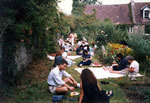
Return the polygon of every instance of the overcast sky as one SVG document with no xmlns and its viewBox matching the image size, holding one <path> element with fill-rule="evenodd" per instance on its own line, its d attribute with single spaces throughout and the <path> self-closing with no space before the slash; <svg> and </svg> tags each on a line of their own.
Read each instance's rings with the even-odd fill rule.
<svg viewBox="0 0 150 103">
<path fill-rule="evenodd" d="M 59 9 L 63 12 L 68 15 L 71 15 L 72 7 L 73 0 L 60 0 L 63 2 L 59 3 L 58 2 Z M 102 1 L 102 4 L 108 5 L 113 4 L 121 4 L 128 3 L 132 0 L 99 0 L 97 1 Z M 150 2 L 150 0 L 133 0 L 136 2 Z"/>
</svg>

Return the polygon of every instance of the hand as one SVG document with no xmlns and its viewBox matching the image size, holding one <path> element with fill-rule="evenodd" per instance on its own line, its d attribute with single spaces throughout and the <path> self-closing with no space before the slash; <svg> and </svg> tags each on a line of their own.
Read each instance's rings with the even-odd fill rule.
<svg viewBox="0 0 150 103">
<path fill-rule="evenodd" d="M 113 61 L 113 64 L 117 64 L 117 62 L 115 61 Z"/>
<path fill-rule="evenodd" d="M 129 68 L 126 68 L 123 70 L 128 71 L 129 71 Z"/>
<path fill-rule="evenodd" d="M 111 69 L 108 70 L 110 71 L 108 72 L 113 73 L 113 70 Z"/>
<path fill-rule="evenodd" d="M 76 86 L 77 86 L 77 82 L 75 81 L 72 83 Z"/>
<path fill-rule="evenodd" d="M 112 66 L 118 66 L 118 64 L 112 64 Z"/>
<path fill-rule="evenodd" d="M 72 91 L 74 91 L 76 89 L 73 87 L 68 88 Z"/>
</svg>

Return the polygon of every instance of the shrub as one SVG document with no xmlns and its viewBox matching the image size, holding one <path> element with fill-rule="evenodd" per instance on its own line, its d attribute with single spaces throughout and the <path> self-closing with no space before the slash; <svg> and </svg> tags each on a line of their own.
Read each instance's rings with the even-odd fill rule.
<svg viewBox="0 0 150 103">
<path fill-rule="evenodd" d="M 134 52 L 134 57 L 140 62 L 145 62 L 146 60 L 146 56 L 149 56 L 150 58 L 150 52 L 149 51 L 150 45 L 150 41 L 143 38 L 145 37 L 141 34 L 131 34 L 133 35 L 129 35 L 128 44 L 128 46 L 132 48 Z"/>
<path fill-rule="evenodd" d="M 120 53 L 124 56 L 131 55 L 133 53 L 132 49 L 124 45 L 119 44 L 115 43 L 107 43 L 107 45 L 105 47 L 98 50 L 98 53 L 100 57 L 104 57 L 102 59 L 105 64 L 108 64 L 106 63 L 111 64 L 113 60 L 116 60 L 116 54 Z"/>
</svg>

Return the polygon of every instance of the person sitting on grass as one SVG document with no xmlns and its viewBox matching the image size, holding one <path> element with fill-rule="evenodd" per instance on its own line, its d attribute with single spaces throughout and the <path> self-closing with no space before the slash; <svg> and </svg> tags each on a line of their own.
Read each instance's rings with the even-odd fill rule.
<svg viewBox="0 0 150 103">
<path fill-rule="evenodd" d="M 82 49 L 81 51 L 81 46 L 77 46 L 76 53 L 76 55 L 82 55 L 84 53 L 81 53 Z"/>
<path fill-rule="evenodd" d="M 129 68 L 127 68 L 125 69 L 129 72 L 129 76 L 131 76 L 131 80 L 136 80 L 136 78 L 134 77 L 139 71 L 139 64 L 135 59 L 134 61 L 134 57 L 130 56 L 127 56 L 126 58 L 127 60 L 130 64 Z"/>
<path fill-rule="evenodd" d="M 132 77 L 131 80 L 137 80 L 133 77 L 139 72 L 139 63 L 135 60 L 134 59 L 132 56 L 127 56 L 126 59 L 128 62 L 129 63 L 130 63 L 129 67 L 126 68 L 120 71 L 113 71 L 113 73 L 124 74 L 124 73 L 128 73 L 129 71 L 129 74 L 128 75 Z"/>
<path fill-rule="evenodd" d="M 92 58 L 90 54 L 89 55 L 87 50 L 85 50 L 84 49 L 83 54 L 82 58 L 83 56 L 83 61 L 82 61 L 77 65 L 80 67 L 84 65 L 88 65 L 87 66 L 91 65 L 92 61 L 91 60 Z"/>
<path fill-rule="evenodd" d="M 54 67 L 55 67 L 60 64 L 61 60 L 63 59 L 62 56 L 61 50 L 57 51 L 55 58 L 55 60 L 53 66 Z"/>
<path fill-rule="evenodd" d="M 109 68 L 109 71 L 113 73 L 117 73 L 117 72 L 122 70 L 128 67 L 128 61 L 123 57 L 124 56 L 120 53 L 116 55 L 118 62 L 116 62 L 114 61 L 112 65 L 113 66 Z"/>
<path fill-rule="evenodd" d="M 109 103 L 109 101 L 110 97 L 114 94 L 113 93 L 112 91 L 107 92 L 103 90 L 101 90 L 101 89 L 98 82 L 97 81 L 96 77 L 94 75 L 91 70 L 87 69 L 83 69 L 83 70 L 80 76 L 81 80 L 80 85 L 80 96 L 79 103 Z"/>
<path fill-rule="evenodd" d="M 69 68 L 72 64 L 73 65 L 74 62 L 70 59 L 68 58 L 68 54 L 65 50 L 65 48 L 61 48 L 62 58 L 66 60 L 68 64 L 68 66 Z"/>
<path fill-rule="evenodd" d="M 69 90 L 74 91 L 75 89 L 74 87 L 70 86 L 67 84 L 65 83 L 69 83 L 75 86 L 78 86 L 79 88 L 79 85 L 72 76 L 65 71 L 66 68 L 68 64 L 64 59 L 59 63 L 61 64 L 55 67 L 55 68 L 51 70 L 48 76 L 47 82 L 48 82 L 49 87 L 49 91 L 52 93 L 65 93 Z M 62 79 L 63 77 L 64 76 L 67 78 Z"/>
</svg>

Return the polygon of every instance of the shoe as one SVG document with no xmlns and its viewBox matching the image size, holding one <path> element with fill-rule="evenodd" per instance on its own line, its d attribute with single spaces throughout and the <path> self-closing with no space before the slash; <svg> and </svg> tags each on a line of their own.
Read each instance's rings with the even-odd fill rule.
<svg viewBox="0 0 150 103">
<path fill-rule="evenodd" d="M 112 90 L 107 93 L 107 94 L 110 99 L 113 95 L 113 91 Z"/>
<path fill-rule="evenodd" d="M 82 67 L 82 64 L 79 64 L 78 67 Z"/>
<path fill-rule="evenodd" d="M 103 81 L 101 81 L 101 84 L 109 84 L 109 82 Z"/>
</svg>

